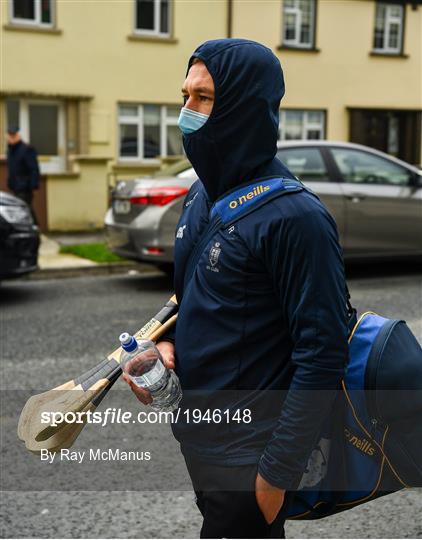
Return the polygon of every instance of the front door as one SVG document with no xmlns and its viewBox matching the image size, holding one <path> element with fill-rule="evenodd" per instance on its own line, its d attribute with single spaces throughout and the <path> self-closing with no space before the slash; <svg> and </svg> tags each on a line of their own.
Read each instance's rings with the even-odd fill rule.
<svg viewBox="0 0 422 540">
<path fill-rule="evenodd" d="M 407 162 L 414 165 L 419 165 L 421 161 L 420 148 L 421 150 L 421 126 L 422 114 L 420 111 L 398 110 L 352 109 L 350 112 L 350 142 L 361 144 L 382 151 Z"/>
</svg>

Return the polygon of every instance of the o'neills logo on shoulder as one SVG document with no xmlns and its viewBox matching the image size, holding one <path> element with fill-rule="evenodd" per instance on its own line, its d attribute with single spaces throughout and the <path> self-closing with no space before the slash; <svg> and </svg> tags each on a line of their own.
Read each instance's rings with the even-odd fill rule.
<svg viewBox="0 0 422 540">
<path fill-rule="evenodd" d="M 241 196 L 234 200 L 230 201 L 229 206 L 231 209 L 235 209 L 238 205 L 241 205 L 252 199 L 257 196 L 269 190 L 270 190 L 271 187 L 267 185 L 261 185 L 254 187 L 254 189 L 246 194 Z"/>
<path fill-rule="evenodd" d="M 376 451 L 375 447 L 365 438 L 360 438 L 350 432 L 349 429 L 345 428 L 344 431 L 345 436 L 348 442 L 352 444 L 356 448 L 362 452 L 370 456 L 374 455 Z"/>
</svg>

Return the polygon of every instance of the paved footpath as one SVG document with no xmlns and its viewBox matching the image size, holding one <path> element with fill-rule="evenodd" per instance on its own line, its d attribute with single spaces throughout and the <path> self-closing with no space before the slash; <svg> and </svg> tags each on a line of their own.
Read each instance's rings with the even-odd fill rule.
<svg viewBox="0 0 422 540">
<path fill-rule="evenodd" d="M 94 233 L 69 233 L 41 235 L 41 242 L 38 255 L 38 262 L 39 270 L 28 275 L 24 279 L 29 280 L 33 280 L 74 277 L 94 275 L 123 274 L 132 271 L 142 273 L 146 273 L 157 272 L 157 268 L 151 264 L 141 262 L 125 260 L 120 262 L 104 263 L 98 263 L 85 258 L 68 253 L 60 253 L 60 246 L 96 243 L 105 243 L 105 231 L 99 231 Z"/>
</svg>

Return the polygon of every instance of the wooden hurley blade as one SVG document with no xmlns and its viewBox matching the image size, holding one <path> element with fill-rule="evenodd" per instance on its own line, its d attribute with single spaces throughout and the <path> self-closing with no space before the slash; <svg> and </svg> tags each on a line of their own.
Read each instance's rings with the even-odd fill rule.
<svg viewBox="0 0 422 540">
<path fill-rule="evenodd" d="M 83 423 L 68 424 L 61 429 L 46 440 L 38 442 L 29 437 L 25 442 L 26 448 L 33 453 L 40 454 L 41 450 L 45 449 L 53 453 L 65 448 L 70 448 L 86 424 L 86 416 Z M 91 410 L 95 410 L 95 408 L 90 402 L 83 411 L 85 413 Z"/>
<path fill-rule="evenodd" d="M 83 423 L 72 423 L 66 425 L 56 432 L 50 437 L 43 441 L 38 442 L 29 437 L 26 441 L 26 448 L 33 453 L 39 455 L 43 449 L 45 449 L 52 453 L 58 452 L 62 449 L 71 447 L 86 424 L 87 418 L 85 415 Z M 94 412 L 110 389 L 114 383 L 119 377 L 121 372 L 119 367 L 110 378 L 110 384 L 101 392 L 83 409 L 82 413 Z"/>
<path fill-rule="evenodd" d="M 89 390 L 85 391 L 81 387 L 66 391 L 59 391 L 55 400 L 47 402 L 37 414 L 37 416 L 31 423 L 29 431 L 29 438 L 39 442 L 44 441 L 53 435 L 60 429 L 69 424 L 65 420 L 54 426 L 41 422 L 43 413 L 51 414 L 52 413 L 76 413 L 83 410 L 109 383 L 108 379 L 99 379 Z"/>
<path fill-rule="evenodd" d="M 49 400 L 53 399 L 53 396 L 57 396 L 57 391 L 71 390 L 80 384 L 83 384 L 96 374 L 100 373 L 100 378 L 102 378 L 102 372 L 107 364 L 109 364 L 109 360 L 105 359 L 95 366 L 87 371 L 83 374 L 75 379 L 69 381 L 51 390 L 30 397 L 27 401 L 22 411 L 19 419 L 17 431 L 19 440 L 20 438 L 23 442 L 29 435 L 29 426 L 35 410 L 42 408 Z M 109 374 L 109 370 L 106 369 L 105 376 Z M 90 387 L 95 380 L 87 386 Z"/>
<path fill-rule="evenodd" d="M 35 410 L 36 410 L 43 406 L 51 398 L 52 394 L 52 390 L 29 397 L 20 415 L 17 430 L 18 438 L 24 441 L 29 433 L 29 424 Z M 54 391 L 59 390 L 65 390 L 69 389 L 74 388 L 73 381 L 69 381 L 55 388 Z"/>
</svg>

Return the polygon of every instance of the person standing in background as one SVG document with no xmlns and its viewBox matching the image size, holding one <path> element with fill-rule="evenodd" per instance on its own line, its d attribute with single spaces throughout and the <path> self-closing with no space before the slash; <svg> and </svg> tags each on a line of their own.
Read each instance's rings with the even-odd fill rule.
<svg viewBox="0 0 422 540">
<path fill-rule="evenodd" d="M 21 137 L 18 126 L 10 126 L 7 131 L 7 139 L 8 143 L 7 156 L 8 180 L 8 186 L 13 194 L 28 204 L 35 223 L 37 223 L 36 216 L 32 207 L 33 190 L 38 189 L 40 180 L 40 174 L 36 151 L 34 147 L 24 142 Z"/>
</svg>

